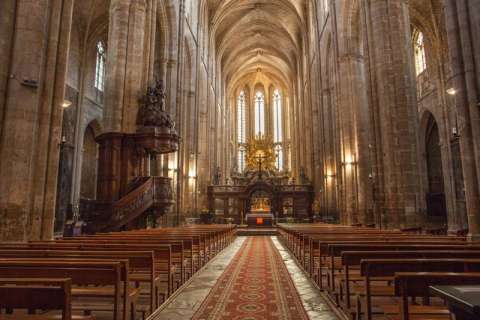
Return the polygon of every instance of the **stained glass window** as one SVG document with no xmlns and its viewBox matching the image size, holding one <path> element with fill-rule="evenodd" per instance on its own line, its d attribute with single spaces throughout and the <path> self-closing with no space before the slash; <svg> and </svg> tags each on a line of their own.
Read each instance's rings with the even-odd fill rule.
<svg viewBox="0 0 480 320">
<path fill-rule="evenodd" d="M 104 46 L 102 42 L 101 41 L 97 43 L 96 69 L 95 76 L 95 85 L 94 83 L 95 88 L 102 92 L 104 91 L 104 87 L 105 69 L 106 54 Z"/>
<path fill-rule="evenodd" d="M 418 31 L 416 33 L 415 31 L 414 42 L 414 48 L 415 60 L 416 74 L 417 76 L 424 72 L 426 69 L 426 57 L 424 41 L 424 36 L 422 32 Z"/>
<path fill-rule="evenodd" d="M 255 102 L 255 135 L 265 135 L 265 98 L 263 93 L 259 91 L 259 92 L 256 93 Z"/>
<path fill-rule="evenodd" d="M 282 128 L 282 98 L 279 91 L 275 89 L 273 98 L 274 100 L 273 117 L 274 115 L 274 143 L 281 143 L 283 139 L 282 138 L 283 133 Z"/>
<path fill-rule="evenodd" d="M 245 143 L 246 141 L 246 114 L 245 95 L 244 91 L 241 91 L 238 98 L 237 105 L 237 142 L 240 143 Z"/>
</svg>

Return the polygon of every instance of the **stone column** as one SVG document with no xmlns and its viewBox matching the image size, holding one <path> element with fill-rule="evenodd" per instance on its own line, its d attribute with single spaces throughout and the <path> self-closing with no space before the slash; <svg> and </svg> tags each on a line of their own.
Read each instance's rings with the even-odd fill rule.
<svg viewBox="0 0 480 320">
<path fill-rule="evenodd" d="M 411 40 L 410 20 L 408 10 L 408 1 L 392 0 L 365 0 L 363 9 L 366 16 L 368 45 L 370 58 L 371 86 L 374 92 L 373 109 L 374 128 L 376 135 L 374 146 L 377 157 L 376 162 L 377 179 L 382 181 L 379 191 L 381 222 L 382 227 L 391 228 L 417 225 L 417 220 L 425 206 L 419 183 L 418 116 L 416 101 L 416 92 L 413 65 L 413 56 Z"/>
<path fill-rule="evenodd" d="M 0 37 L 3 41 L 0 41 L 0 133 L 3 126 L 3 119 L 7 86 L 10 71 L 10 67 L 14 32 L 15 22 L 16 0 L 5 0 L 0 3 Z"/>
<path fill-rule="evenodd" d="M 157 25 L 157 9 L 158 1 L 154 0 L 147 0 L 146 10 L 145 27 L 144 39 L 145 45 L 144 49 L 143 80 L 142 87 L 145 88 L 154 80 L 155 62 L 156 35 Z"/>
<path fill-rule="evenodd" d="M 31 0 L 15 1 L 15 9 L 10 1 L 3 1 L 0 5 L 1 18 L 0 28 L 7 31 L 12 37 L 7 46 L 11 49 L 8 58 L 9 74 L 2 97 L 0 109 L 4 112 L 1 119 L 0 160 L 0 240 L 24 241 L 30 239 L 50 239 L 53 235 L 53 231 L 62 116 L 62 104 L 64 97 L 68 51 L 73 5 L 73 0 Z"/>
<path fill-rule="evenodd" d="M 107 63 L 105 97 L 105 131 L 131 133 L 137 129 L 135 124 L 138 108 L 138 98 L 145 90 L 144 72 L 148 72 L 149 68 L 144 68 L 144 63 L 147 58 L 145 52 L 145 39 L 146 25 L 147 5 L 146 0 L 112 0 L 110 4 L 109 17 L 109 33 L 107 51 Z"/>
<path fill-rule="evenodd" d="M 337 99 L 341 147 L 341 170 L 337 173 L 341 176 L 343 192 L 340 207 L 346 218 L 345 225 L 355 224 L 359 222 L 358 211 L 357 169 L 357 153 L 356 120 L 355 115 L 358 108 L 358 103 L 357 96 L 354 92 L 355 82 L 355 72 L 356 56 L 345 54 L 338 57 L 338 71 L 337 82 L 338 92 Z"/>
<path fill-rule="evenodd" d="M 480 31 L 480 2 L 472 1 L 444 0 L 446 17 L 447 33 L 451 59 L 453 76 L 448 83 L 449 87 L 456 90 L 455 102 L 456 106 L 462 163 L 468 220 L 470 238 L 480 238 L 480 192 L 479 188 L 480 178 L 480 71 L 480 46 L 478 42 L 478 35 Z"/>
</svg>

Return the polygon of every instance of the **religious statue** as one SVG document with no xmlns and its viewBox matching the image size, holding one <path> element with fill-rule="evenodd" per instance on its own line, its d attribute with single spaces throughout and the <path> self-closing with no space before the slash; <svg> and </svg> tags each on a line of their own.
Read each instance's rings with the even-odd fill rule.
<svg viewBox="0 0 480 320">
<path fill-rule="evenodd" d="M 303 186 L 304 185 L 310 184 L 310 181 L 307 175 L 306 174 L 305 169 L 304 167 L 300 167 L 300 172 L 299 176 L 300 178 L 300 182 Z"/>
<path fill-rule="evenodd" d="M 212 183 L 214 184 L 212 185 L 219 185 L 221 181 L 222 174 L 221 172 L 221 168 L 218 166 L 216 166 L 214 170 L 213 179 Z"/>
<path fill-rule="evenodd" d="M 253 212 L 268 212 L 270 211 L 270 207 L 269 200 L 268 198 L 254 198 L 256 199 L 252 199 L 251 210 Z"/>
<path fill-rule="evenodd" d="M 165 92 L 163 82 L 158 80 L 155 87 L 148 87 L 146 95 L 140 99 L 140 105 L 137 117 L 137 126 L 142 127 L 160 127 L 174 130 L 175 124 L 170 115 L 165 108 Z"/>
<path fill-rule="evenodd" d="M 254 157 L 258 164 L 258 170 L 259 178 L 261 181 L 262 177 L 262 165 L 267 158 L 268 157 L 264 155 L 260 152 L 259 151 L 255 157 Z"/>
<path fill-rule="evenodd" d="M 237 175 L 239 172 L 238 165 L 235 163 L 230 171 L 230 175 L 233 176 Z"/>
</svg>

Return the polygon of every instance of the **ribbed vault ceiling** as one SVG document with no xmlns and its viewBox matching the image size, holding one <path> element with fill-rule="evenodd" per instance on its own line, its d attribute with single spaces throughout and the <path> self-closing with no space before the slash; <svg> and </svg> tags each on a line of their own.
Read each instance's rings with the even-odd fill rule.
<svg viewBox="0 0 480 320">
<path fill-rule="evenodd" d="M 230 87 L 235 86 L 237 81 L 250 75 L 260 69 L 266 74 L 270 74 L 276 79 L 280 79 L 286 86 L 292 83 L 297 66 L 297 62 L 302 44 L 304 20 L 304 0 L 209 0 L 209 9 L 212 25 L 212 33 L 215 43 L 218 58 L 221 64 L 223 75 Z"/>
</svg>

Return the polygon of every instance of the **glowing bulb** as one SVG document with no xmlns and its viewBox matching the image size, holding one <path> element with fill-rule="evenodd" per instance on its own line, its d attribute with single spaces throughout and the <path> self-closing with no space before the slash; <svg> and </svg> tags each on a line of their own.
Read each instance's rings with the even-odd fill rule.
<svg viewBox="0 0 480 320">
<path fill-rule="evenodd" d="M 452 96 L 456 95 L 457 91 L 456 89 L 452 87 L 453 88 L 450 88 L 446 90 L 447 94 L 452 95 Z"/>
<path fill-rule="evenodd" d="M 72 102 L 68 100 L 65 99 L 61 104 L 61 107 L 65 109 L 71 106 L 72 104 Z"/>
</svg>

